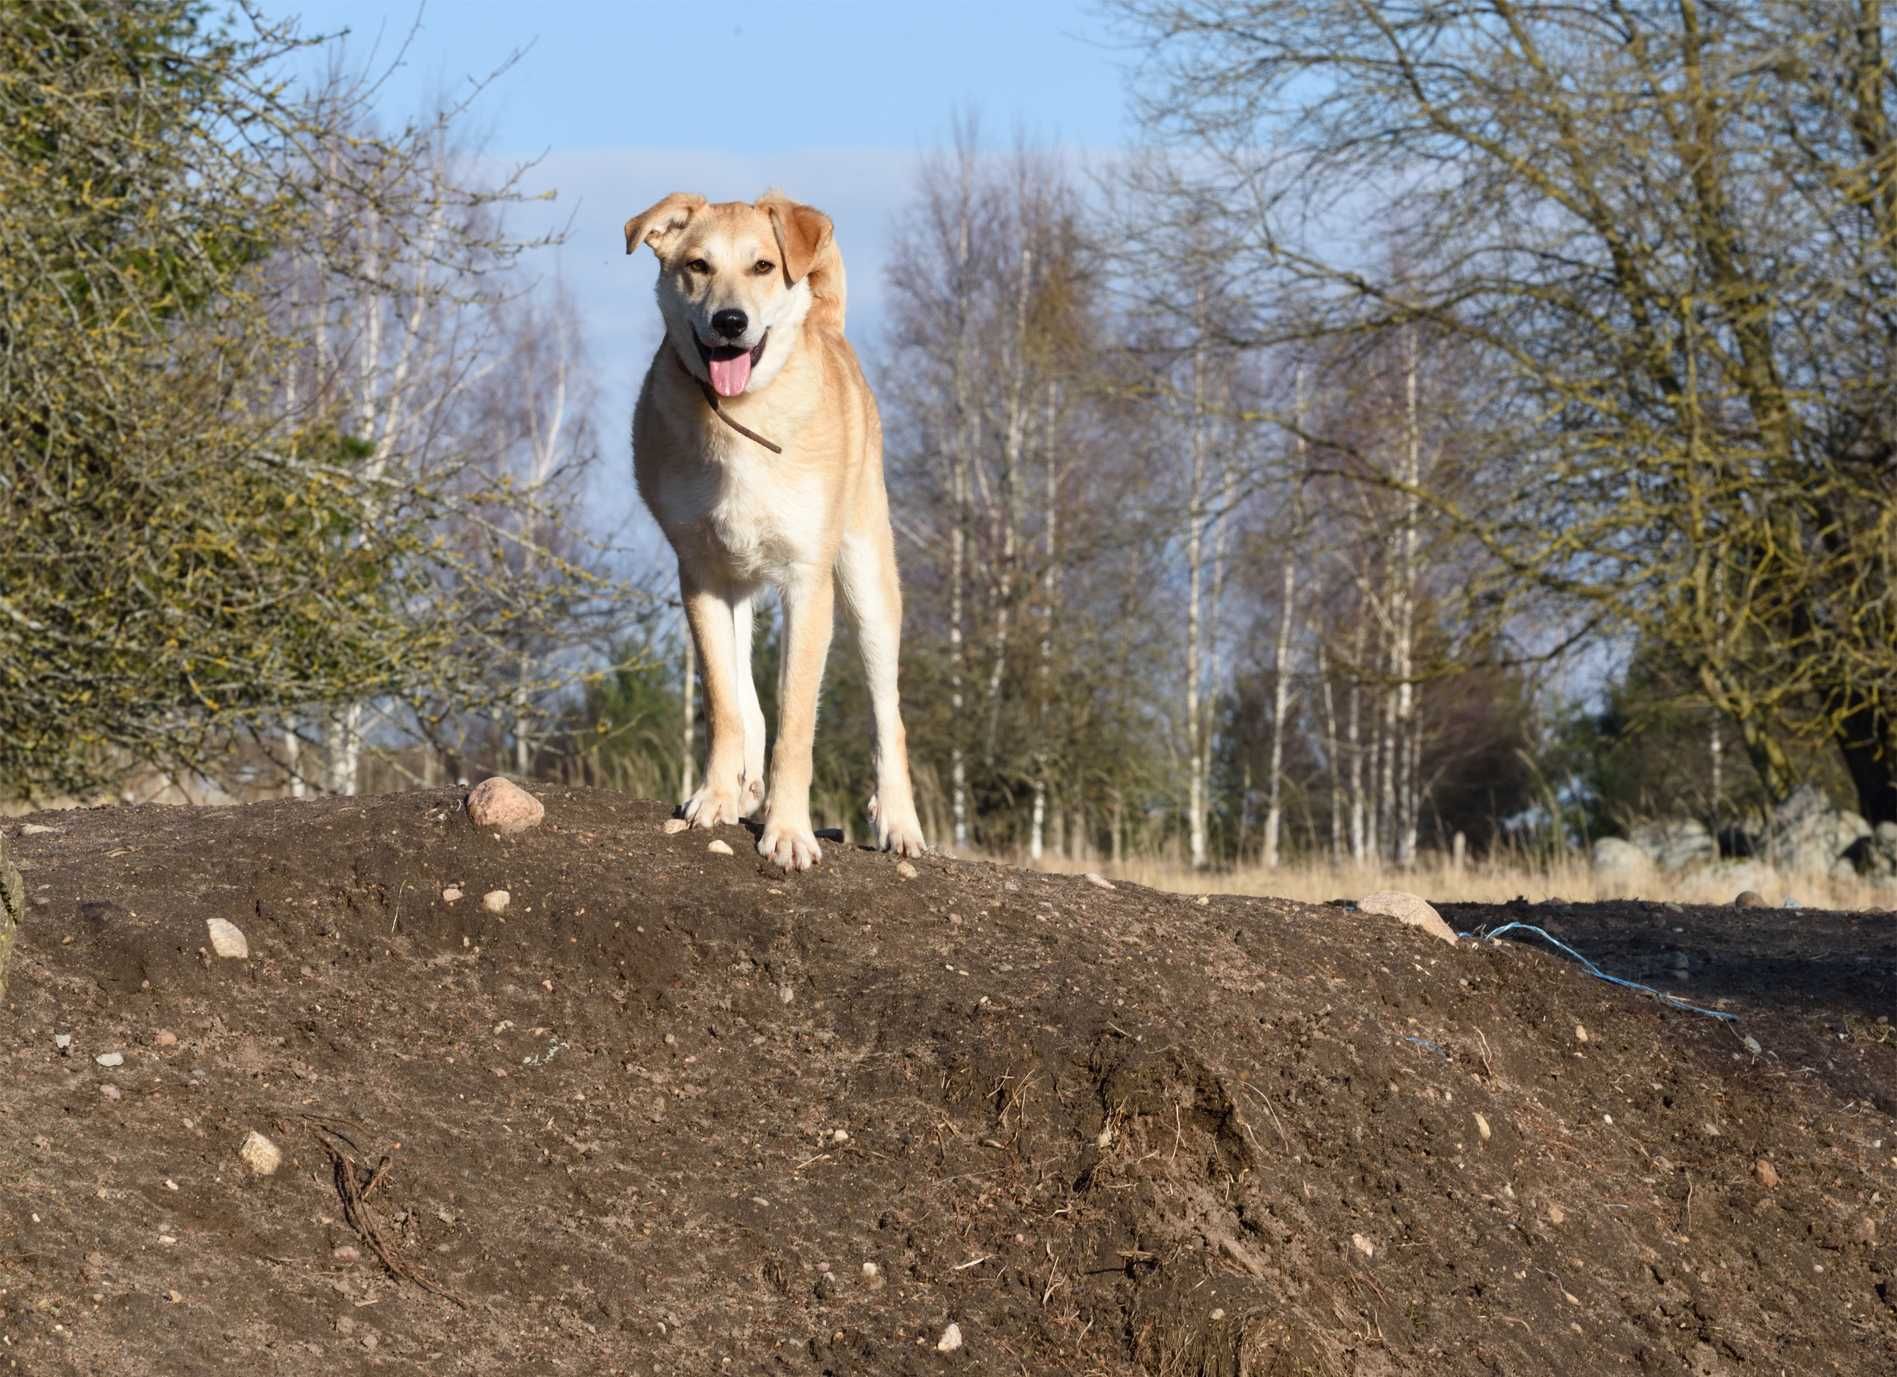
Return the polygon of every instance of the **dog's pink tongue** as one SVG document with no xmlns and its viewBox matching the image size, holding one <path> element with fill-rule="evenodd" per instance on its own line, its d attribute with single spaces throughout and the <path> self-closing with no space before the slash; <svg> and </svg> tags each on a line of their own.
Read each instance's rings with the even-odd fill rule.
<svg viewBox="0 0 1897 1377">
<path fill-rule="evenodd" d="M 752 366 L 751 351 L 745 351 L 732 358 L 722 360 L 714 359 L 708 361 L 710 380 L 717 394 L 724 397 L 734 397 L 741 394 L 748 382 Z"/>
</svg>

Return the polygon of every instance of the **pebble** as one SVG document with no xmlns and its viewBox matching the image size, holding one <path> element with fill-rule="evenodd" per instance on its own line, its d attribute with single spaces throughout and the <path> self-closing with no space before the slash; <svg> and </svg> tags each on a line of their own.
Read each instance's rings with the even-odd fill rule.
<svg viewBox="0 0 1897 1377">
<path fill-rule="evenodd" d="M 721 839 L 715 839 L 707 844 L 707 851 L 712 854 L 729 856 L 734 854 L 733 848 L 727 843 Z"/>
<path fill-rule="evenodd" d="M 248 1133 L 239 1149 L 239 1157 L 252 1172 L 259 1176 L 270 1176 L 281 1166 L 282 1154 L 278 1146 L 262 1133 L 253 1130 Z"/>
<path fill-rule="evenodd" d="M 1761 1158 L 1756 1161 L 1754 1168 L 1754 1173 L 1761 1186 L 1769 1190 L 1776 1189 L 1780 1182 L 1780 1175 L 1769 1159 Z"/>
<path fill-rule="evenodd" d="M 1485 1116 L 1478 1112 L 1473 1115 L 1474 1121 L 1479 1135 L 1482 1140 L 1487 1141 L 1491 1139 L 1492 1135 L 1491 1127 Z"/>
<path fill-rule="evenodd" d="M 123 1052 L 117 1051 L 112 1051 L 96 1055 L 94 1059 L 97 1065 L 108 1068 L 115 1068 L 123 1065 L 125 1060 Z"/>
<path fill-rule="evenodd" d="M 482 906 L 485 911 L 496 914 L 502 913 L 506 911 L 511 901 L 511 893 L 503 888 L 489 891 L 483 895 Z"/>
<path fill-rule="evenodd" d="M 1734 907 L 1741 908 L 1762 908 L 1769 907 L 1768 901 L 1758 892 L 1751 890 L 1747 890 L 1739 893 L 1732 902 Z"/>
<path fill-rule="evenodd" d="M 1567 1213 L 1560 1205 L 1551 1203 L 1547 1208 L 1547 1216 L 1551 1224 L 1559 1226 L 1565 1223 L 1567 1218 Z"/>
<path fill-rule="evenodd" d="M 1096 872 L 1087 872 L 1082 876 L 1085 881 L 1097 887 L 1110 891 L 1115 890 L 1116 886 L 1102 875 Z"/>
<path fill-rule="evenodd" d="M 1574 1036 L 1576 1041 L 1584 1044 L 1589 1042 L 1589 1034 L 1584 1025 L 1577 1023 L 1574 1030 Z"/>
<path fill-rule="evenodd" d="M 107 1101 L 116 1101 L 121 1098 L 122 1092 L 118 1086 L 114 1084 L 107 1083 L 100 1087 L 100 1093 Z"/>
<path fill-rule="evenodd" d="M 452 905 L 464 897 L 464 892 L 460 887 L 451 885 L 443 888 L 441 892 L 441 899 L 446 904 Z"/>
<path fill-rule="evenodd" d="M 61 1056 L 70 1056 L 73 1043 L 73 1034 L 69 1033 L 56 1033 L 54 1039 L 55 1046 Z"/>
<path fill-rule="evenodd" d="M 836 1144 L 848 1143 L 850 1136 L 846 1129 L 838 1128 L 831 1134 L 831 1141 Z"/>
<path fill-rule="evenodd" d="M 963 1343 L 963 1336 L 958 1324 L 951 1322 L 946 1327 L 936 1345 L 936 1351 L 943 1353 L 951 1353 L 961 1348 Z"/>
<path fill-rule="evenodd" d="M 1420 896 L 1404 891 L 1381 891 L 1359 899 L 1357 907 L 1360 912 L 1395 918 L 1403 924 L 1415 927 L 1453 946 L 1457 941 L 1455 933 L 1449 928 L 1435 908 Z"/>
<path fill-rule="evenodd" d="M 879 1276 L 880 1270 L 878 1264 L 872 1261 L 865 1261 L 861 1267 L 862 1275 L 868 1279 L 874 1279 Z"/>
<path fill-rule="evenodd" d="M 159 1029 L 152 1036 L 153 1045 L 159 1047 L 171 1047 L 176 1045 L 178 1041 L 177 1035 L 173 1031 L 166 1029 Z"/>
<path fill-rule="evenodd" d="M 918 878 L 920 872 L 912 863 L 906 860 L 901 860 L 895 869 L 900 878 L 911 880 Z"/>
<path fill-rule="evenodd" d="M 1747 1051 L 1755 1056 L 1762 1054 L 1762 1046 L 1756 1038 L 1750 1035 L 1745 1035 L 1742 1040 Z"/>
<path fill-rule="evenodd" d="M 331 1255 L 333 1260 L 343 1263 L 354 1263 L 360 1260 L 360 1250 L 351 1245 L 342 1245 L 333 1249 Z"/>
<path fill-rule="evenodd" d="M 247 939 L 242 931 L 234 924 L 219 918 L 206 919 L 207 932 L 212 949 L 220 958 L 235 959 L 247 959 L 249 955 Z"/>
<path fill-rule="evenodd" d="M 1354 1249 L 1367 1259 L 1375 1257 L 1375 1245 L 1371 1240 L 1361 1233 L 1354 1233 L 1351 1238 L 1351 1242 Z"/>
<path fill-rule="evenodd" d="M 535 827 L 544 819 L 545 809 L 538 799 L 511 781 L 495 775 L 484 780 L 469 793 L 466 803 L 467 815 L 477 827 L 497 830 L 505 834 L 515 834 Z"/>
<path fill-rule="evenodd" d="M 662 834 L 673 835 L 686 831 L 690 825 L 688 821 L 682 818 L 671 818 L 664 821 L 661 828 Z"/>
</svg>

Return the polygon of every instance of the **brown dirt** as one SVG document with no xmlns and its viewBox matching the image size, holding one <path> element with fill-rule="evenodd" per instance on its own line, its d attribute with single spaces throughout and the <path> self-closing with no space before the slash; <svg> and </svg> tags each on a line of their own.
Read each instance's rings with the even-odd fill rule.
<svg viewBox="0 0 1897 1377">
<path fill-rule="evenodd" d="M 1733 1027 L 1593 980 L 1549 950 L 1502 942 L 1452 949 L 1380 918 L 1265 900 L 1188 898 L 930 858 L 906 881 L 889 858 L 831 846 L 818 873 L 785 879 L 750 854 L 708 855 L 704 834 L 660 835 L 661 807 L 597 792 L 546 790 L 547 822 L 513 840 L 477 833 L 450 792 L 200 810 L 142 808 L 42 815 L 10 822 L 29 897 L 0 1029 L 0 1374 L 314 1373 L 1305 1374 L 1886 1374 L 1897 1370 L 1897 1033 L 1897 922 L 1887 916 L 1617 905 L 1446 909 L 1460 929 L 1534 920 L 1613 970 L 1743 1014 Z M 236 1154 L 252 1129 L 282 1146 L 282 1170 L 254 1178 Z M 206 918 L 243 928 L 249 961 L 209 956 Z M 510 890 L 505 916 L 483 912 L 482 893 Z M 964 1346 L 935 1351 L 950 1321 Z"/>
</svg>

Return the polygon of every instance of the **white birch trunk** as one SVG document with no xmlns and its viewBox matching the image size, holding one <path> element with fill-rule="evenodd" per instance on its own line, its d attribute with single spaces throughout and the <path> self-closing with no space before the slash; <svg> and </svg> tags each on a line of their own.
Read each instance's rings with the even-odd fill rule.
<svg viewBox="0 0 1897 1377">
<path fill-rule="evenodd" d="M 1192 406 L 1189 424 L 1190 476 L 1187 515 L 1188 592 L 1184 697 L 1188 770 L 1188 833 L 1190 865 L 1197 870 L 1206 865 L 1206 794 L 1203 770 L 1201 708 L 1201 611 L 1207 439 L 1205 431 L 1205 350 L 1202 342 L 1195 342 L 1192 355 Z M 1203 294 L 1195 318 L 1195 331 L 1203 322 Z"/>
</svg>

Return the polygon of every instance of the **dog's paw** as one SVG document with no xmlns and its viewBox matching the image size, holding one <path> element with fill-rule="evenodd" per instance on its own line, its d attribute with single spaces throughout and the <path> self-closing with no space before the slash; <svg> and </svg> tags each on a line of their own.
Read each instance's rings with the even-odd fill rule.
<svg viewBox="0 0 1897 1377">
<path fill-rule="evenodd" d="M 901 857 L 918 857 L 926 853 L 927 847 L 913 803 L 901 808 L 884 808 L 879 805 L 879 795 L 872 795 L 868 804 L 868 814 L 873 826 L 878 848 Z"/>
<path fill-rule="evenodd" d="M 742 784 L 739 805 L 747 818 L 756 816 L 763 805 L 765 798 L 765 780 L 761 777 L 747 777 Z"/>
<path fill-rule="evenodd" d="M 713 828 L 721 825 L 738 823 L 742 816 L 742 791 L 737 788 L 715 786 L 709 781 L 698 789 L 684 805 L 682 815 L 692 828 Z"/>
<path fill-rule="evenodd" d="M 821 861 L 821 848 L 808 821 L 788 822 L 768 818 L 764 823 L 757 849 L 759 854 L 786 871 L 805 871 Z"/>
</svg>

